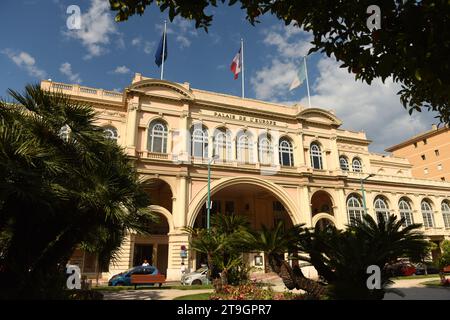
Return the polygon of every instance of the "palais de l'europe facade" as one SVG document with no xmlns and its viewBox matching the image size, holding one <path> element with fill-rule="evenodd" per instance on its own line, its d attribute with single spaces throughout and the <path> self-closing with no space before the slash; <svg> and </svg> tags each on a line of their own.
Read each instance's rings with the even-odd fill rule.
<svg viewBox="0 0 450 320">
<path fill-rule="evenodd" d="M 371 142 L 364 133 L 339 129 L 342 123 L 333 112 L 318 108 L 305 108 L 299 105 L 289 106 L 194 89 L 187 83 L 182 84 L 135 75 L 131 85 L 122 92 L 117 92 L 43 80 L 41 88 L 62 91 L 74 99 L 91 103 L 98 112 L 98 125 L 104 127 L 106 134 L 124 148 L 144 181 L 151 199 L 151 210 L 160 217 L 160 223 L 152 228 L 150 237 L 130 233 L 122 245 L 120 257 L 103 276 L 105 278 L 148 260 L 171 280 L 179 280 L 182 260 L 191 270 L 198 267 L 203 259 L 188 251 L 188 258 L 181 258 L 181 246 L 188 247 L 189 239 L 182 227 L 189 226 L 206 226 L 206 203 L 208 191 L 208 161 L 211 169 L 210 191 L 212 203 L 211 214 L 237 214 L 246 216 L 256 231 L 264 224 L 269 228 L 281 220 L 288 224 L 304 223 L 308 226 L 331 224 L 344 229 L 351 217 L 360 218 L 364 211 L 364 204 L 361 185 L 362 179 L 368 213 L 376 217 L 376 212 L 391 213 L 406 219 L 406 224 L 421 223 L 425 234 L 433 241 L 439 242 L 450 237 L 450 182 L 412 178 L 409 160 L 369 152 L 368 147 Z M 80 264 L 83 274 L 96 274 L 95 258 L 79 250 L 74 254 L 72 262 Z M 251 266 L 259 263 L 254 254 L 247 257 Z"/>
</svg>

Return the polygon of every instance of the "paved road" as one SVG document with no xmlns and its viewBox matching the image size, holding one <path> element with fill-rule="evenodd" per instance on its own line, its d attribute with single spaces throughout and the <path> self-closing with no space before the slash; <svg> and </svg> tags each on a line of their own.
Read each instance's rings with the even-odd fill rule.
<svg viewBox="0 0 450 320">
<path fill-rule="evenodd" d="M 392 287 L 398 289 L 404 293 L 406 297 L 402 297 L 392 293 L 386 294 L 384 300 L 450 300 L 450 289 L 445 288 L 429 287 L 420 284 L 427 281 L 434 280 L 429 278 L 419 279 L 397 280 Z M 211 292 L 213 292 L 213 289 L 195 290 L 189 290 L 167 289 L 160 290 L 156 289 L 150 289 L 146 290 L 126 290 L 114 292 L 104 292 L 104 300 L 171 300 L 177 297 L 181 296 Z M 280 278 L 276 279 L 271 279 L 271 281 L 274 285 L 272 288 L 276 291 L 282 292 L 287 290 Z M 302 292 L 299 290 L 293 290 L 293 292 Z"/>
<path fill-rule="evenodd" d="M 104 296 L 104 300 L 172 300 L 177 297 L 182 296 L 196 294 L 204 293 L 213 292 L 213 289 L 189 290 L 167 289 L 149 289 L 147 290 L 125 290 L 113 292 L 103 292 Z"/>
<path fill-rule="evenodd" d="M 397 280 L 392 287 L 398 289 L 404 293 L 406 297 L 402 297 L 395 294 L 391 293 L 386 294 L 384 300 L 450 300 L 450 289 L 446 288 L 432 287 L 425 286 L 421 283 L 432 280 L 438 280 L 439 278 L 424 278 L 420 279 Z"/>
</svg>

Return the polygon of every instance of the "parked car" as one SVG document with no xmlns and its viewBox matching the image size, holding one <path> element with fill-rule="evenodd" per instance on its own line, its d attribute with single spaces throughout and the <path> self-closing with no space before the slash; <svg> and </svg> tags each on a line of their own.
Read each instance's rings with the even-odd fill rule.
<svg viewBox="0 0 450 320">
<path fill-rule="evenodd" d="M 181 284 L 184 285 L 198 285 L 207 284 L 208 282 L 207 275 L 208 271 L 208 267 L 202 267 L 191 273 L 188 273 L 182 276 L 181 280 Z"/>
<path fill-rule="evenodd" d="M 409 276 L 415 274 L 416 270 L 416 267 L 411 263 L 407 261 L 400 261 L 387 266 L 386 270 L 390 275 L 394 277 L 401 276 Z"/>
<path fill-rule="evenodd" d="M 437 274 L 439 273 L 439 269 L 437 267 L 430 263 L 419 263 L 417 264 L 416 265 L 416 270 L 415 274 L 418 275 L 424 275 L 425 273 L 425 269 L 426 267 L 427 274 Z"/>
<path fill-rule="evenodd" d="M 151 275 L 155 275 L 159 274 L 159 270 L 154 266 L 148 265 L 150 266 L 137 266 L 130 269 L 124 272 L 117 274 L 110 278 L 109 282 L 108 283 L 109 286 L 131 286 L 131 275 L 139 275 L 137 274 L 144 275 L 144 274 Z"/>
</svg>

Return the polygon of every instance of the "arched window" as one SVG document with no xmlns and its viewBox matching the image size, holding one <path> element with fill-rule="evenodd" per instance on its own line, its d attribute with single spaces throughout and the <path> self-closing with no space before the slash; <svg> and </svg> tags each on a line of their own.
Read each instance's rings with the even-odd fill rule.
<svg viewBox="0 0 450 320">
<path fill-rule="evenodd" d="M 191 131 L 191 149 L 192 155 L 193 157 L 202 158 L 208 158 L 208 132 L 206 128 L 207 127 L 201 127 L 196 125 L 192 127 Z"/>
<path fill-rule="evenodd" d="M 360 159 L 356 158 L 354 158 L 352 162 L 352 168 L 354 172 L 362 172 L 362 164 Z"/>
<path fill-rule="evenodd" d="M 431 205 L 428 201 L 424 200 L 423 200 L 421 204 L 421 208 L 424 224 L 424 225 L 426 228 L 430 228 L 434 226 L 433 213 Z"/>
<path fill-rule="evenodd" d="M 279 161 L 281 166 L 292 166 L 294 165 L 293 158 L 293 148 L 291 142 L 286 138 L 281 138 L 279 144 Z"/>
<path fill-rule="evenodd" d="M 105 128 L 104 129 L 104 133 L 106 138 L 109 139 L 116 141 L 117 141 L 118 137 L 118 132 L 116 128 L 112 127 L 107 127 Z"/>
<path fill-rule="evenodd" d="M 237 141 L 237 157 L 239 162 L 244 163 L 253 163 L 253 140 L 251 134 L 246 132 L 240 132 L 242 133 L 238 134 Z"/>
<path fill-rule="evenodd" d="M 214 155 L 217 155 L 219 159 L 223 161 L 224 162 L 233 160 L 232 159 L 232 149 L 231 134 L 228 132 L 223 128 L 216 130 L 216 132 L 214 136 Z"/>
<path fill-rule="evenodd" d="M 348 171 L 349 171 L 349 166 L 347 158 L 345 156 L 341 156 L 339 159 L 340 165 L 341 170 Z"/>
<path fill-rule="evenodd" d="M 399 209 L 400 217 L 405 219 L 403 220 L 405 220 L 403 224 L 405 227 L 410 225 L 413 224 L 413 220 L 412 211 L 409 201 L 408 201 L 405 199 L 401 199 L 399 202 Z"/>
<path fill-rule="evenodd" d="M 377 197 L 374 202 L 375 214 L 379 222 L 381 220 L 379 219 L 384 219 L 385 223 L 388 219 L 389 213 L 389 209 L 387 204 L 385 200 L 381 197 Z"/>
<path fill-rule="evenodd" d="M 311 166 L 316 169 L 323 169 L 321 149 L 319 145 L 315 143 L 312 143 L 310 147 L 311 162 Z"/>
<path fill-rule="evenodd" d="M 264 136 L 259 138 L 258 148 L 259 150 L 259 161 L 261 164 L 265 164 L 270 165 L 268 164 L 273 164 L 273 149 L 272 142 L 270 136 Z"/>
<path fill-rule="evenodd" d="M 450 205 L 448 201 L 444 200 L 441 205 L 441 209 L 443 217 L 445 228 L 450 228 Z"/>
<path fill-rule="evenodd" d="M 365 213 L 358 196 L 352 195 L 348 198 L 347 203 L 347 209 L 349 222 L 350 224 L 354 224 L 354 220 L 358 220 L 361 221 L 362 219 L 362 215 Z"/>
<path fill-rule="evenodd" d="M 167 128 L 166 124 L 160 121 L 154 121 L 149 125 L 148 138 L 147 147 L 148 151 L 156 153 L 167 153 Z"/>
<path fill-rule="evenodd" d="M 70 133 L 70 127 L 66 124 L 59 130 L 58 135 L 60 138 L 66 142 L 68 142 Z"/>
</svg>

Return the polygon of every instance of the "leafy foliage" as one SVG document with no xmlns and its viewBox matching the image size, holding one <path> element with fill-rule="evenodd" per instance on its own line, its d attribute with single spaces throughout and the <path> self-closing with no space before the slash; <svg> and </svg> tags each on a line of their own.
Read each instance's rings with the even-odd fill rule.
<svg viewBox="0 0 450 320">
<path fill-rule="evenodd" d="M 450 59 L 450 2 L 446 0 L 423 1 L 383 0 L 341 0 L 337 1 L 319 0 L 208 0 L 184 1 L 162 0 L 110 0 L 111 10 L 117 11 L 116 21 L 123 21 L 136 14 L 142 15 L 147 7 L 154 3 L 163 11 L 168 10 L 171 22 L 177 15 L 195 22 L 196 29 L 202 27 L 207 31 L 214 17 L 206 13 L 211 6 L 216 7 L 218 3 L 227 3 L 231 6 L 240 3 L 242 9 L 246 11 L 248 21 L 252 24 L 258 23 L 258 17 L 270 13 L 288 25 L 292 23 L 306 31 L 312 32 L 313 38 L 311 52 L 320 51 L 342 62 L 342 67 L 355 74 L 355 79 L 370 83 L 377 78 L 384 80 L 392 75 L 394 81 L 402 84 L 402 88 L 399 92 L 402 104 L 410 113 L 424 109 L 437 111 L 441 122 L 450 123 Z M 367 26 L 367 19 L 371 16 L 366 11 L 370 5 L 378 5 L 381 9 L 381 29 L 371 31 Z"/>
<path fill-rule="evenodd" d="M 95 113 L 92 107 L 71 100 L 65 95 L 41 90 L 38 85 L 27 85 L 23 95 L 10 89 L 9 93 L 16 103 L 10 104 L 0 101 L 0 270 L 0 298 L 60 298 L 64 295 L 65 281 L 65 266 L 74 249 L 80 244 L 99 254 L 100 265 L 104 271 L 115 255 L 127 230 L 146 231 L 142 226 L 151 221 L 153 216 L 145 209 L 149 204 L 149 199 L 141 187 L 134 166 L 116 143 L 105 138 L 102 128 L 95 125 Z M 62 126 L 68 126 L 70 133 L 66 140 L 59 134 Z"/>
<path fill-rule="evenodd" d="M 185 231 L 191 235 L 190 248 L 197 252 L 206 254 L 208 262 L 208 267 L 209 279 L 214 282 L 214 279 L 220 278 L 220 286 L 229 284 L 238 284 L 248 280 L 248 274 L 250 270 L 242 258 L 242 254 L 245 250 L 248 240 L 251 236 L 248 230 L 249 224 L 245 217 L 234 215 L 227 215 L 217 214 L 211 218 L 211 229 L 194 229 L 186 226 Z"/>
<path fill-rule="evenodd" d="M 403 227 L 403 219 L 398 220 L 394 215 L 390 215 L 385 222 L 380 215 L 378 224 L 370 215 L 365 214 L 362 221 L 357 220 L 344 231 L 335 230 L 334 226 L 322 231 L 317 229 L 312 232 L 306 232 L 299 242 L 299 249 L 309 254 L 310 258 L 308 259 L 318 272 L 329 284 L 329 297 L 337 299 L 382 299 L 388 287 L 391 283 L 390 279 L 391 275 L 386 271 L 386 266 L 401 257 L 409 257 L 417 261 L 427 249 L 428 243 L 421 232 L 416 230 L 421 226 L 416 224 Z M 380 267 L 381 271 L 381 289 L 368 290 L 366 282 L 368 278 L 367 267 L 372 265 Z"/>
</svg>

